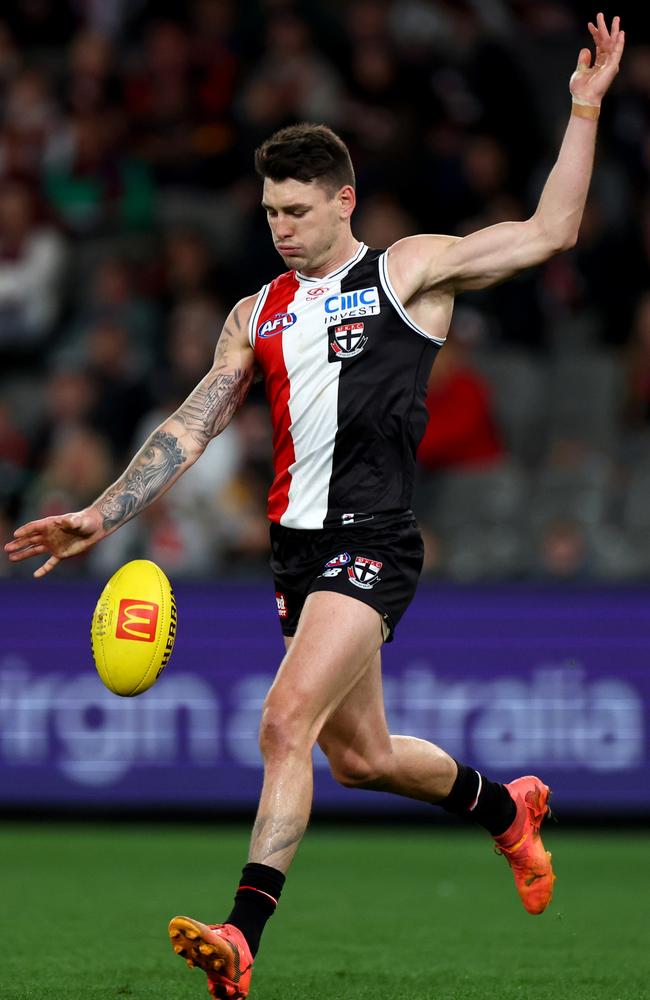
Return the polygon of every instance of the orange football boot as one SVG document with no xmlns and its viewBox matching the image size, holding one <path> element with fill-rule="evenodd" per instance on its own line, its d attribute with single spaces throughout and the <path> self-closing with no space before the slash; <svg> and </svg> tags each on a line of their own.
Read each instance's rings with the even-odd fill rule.
<svg viewBox="0 0 650 1000">
<path fill-rule="evenodd" d="M 551 901 L 555 878 L 551 862 L 551 853 L 545 850 L 541 839 L 540 828 L 544 819 L 549 812 L 548 800 L 550 796 L 549 788 L 536 776 L 523 776 L 505 785 L 516 804 L 516 816 L 509 828 L 495 840 L 497 853 L 505 856 L 513 872 L 516 887 L 525 908 L 530 914 L 541 914 Z"/>
<path fill-rule="evenodd" d="M 245 1000 L 248 994 L 252 972 L 253 958 L 247 943 L 241 931 L 231 924 L 208 925 L 184 916 L 176 916 L 169 923 L 169 934 L 174 952 L 186 960 L 189 967 L 199 966 L 208 976 L 208 993 L 220 1000 Z"/>
</svg>

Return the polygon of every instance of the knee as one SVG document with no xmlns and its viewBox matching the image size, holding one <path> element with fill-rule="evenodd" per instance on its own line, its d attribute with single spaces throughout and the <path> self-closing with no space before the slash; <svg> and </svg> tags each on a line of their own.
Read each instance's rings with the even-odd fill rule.
<svg viewBox="0 0 650 1000">
<path fill-rule="evenodd" d="M 284 760 L 288 757 L 297 753 L 310 751 L 313 743 L 309 738 L 308 727 L 298 705 L 294 703 L 279 704 L 268 699 L 263 708 L 259 734 L 259 743 L 263 758 L 267 763 L 276 760 Z"/>
<path fill-rule="evenodd" d="M 350 747 L 325 749 L 332 775 L 337 782 L 346 787 L 376 789 L 381 788 L 389 770 L 389 754 L 362 754 Z"/>
</svg>

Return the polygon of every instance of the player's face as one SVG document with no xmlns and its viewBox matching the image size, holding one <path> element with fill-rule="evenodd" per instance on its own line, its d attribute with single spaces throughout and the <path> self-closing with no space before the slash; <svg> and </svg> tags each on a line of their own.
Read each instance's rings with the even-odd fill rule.
<svg viewBox="0 0 650 1000">
<path fill-rule="evenodd" d="M 307 183 L 292 179 L 276 182 L 266 178 L 264 182 L 262 204 L 266 212 L 275 247 L 289 268 L 308 272 L 327 265 L 328 261 L 336 256 L 337 246 L 348 230 L 350 214 L 354 206 L 354 191 L 348 185 L 333 193 L 325 186 L 313 181 Z"/>
</svg>

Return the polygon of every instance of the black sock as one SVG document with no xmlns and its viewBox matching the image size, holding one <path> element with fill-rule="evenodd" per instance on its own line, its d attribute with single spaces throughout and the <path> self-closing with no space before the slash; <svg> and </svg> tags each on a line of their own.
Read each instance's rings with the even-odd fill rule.
<svg viewBox="0 0 650 1000">
<path fill-rule="evenodd" d="M 235 904 L 230 914 L 224 922 L 235 925 L 243 934 L 254 957 L 257 953 L 261 936 L 267 921 L 274 913 L 285 881 L 285 875 L 277 869 L 258 863 L 249 863 L 244 867 L 235 898 Z"/>
<path fill-rule="evenodd" d="M 485 828 L 495 837 L 505 832 L 514 820 L 516 813 L 516 806 L 508 790 L 503 784 L 490 781 L 473 769 L 457 762 L 458 773 L 449 795 L 444 799 L 436 803 L 450 813 L 474 820 Z"/>
</svg>

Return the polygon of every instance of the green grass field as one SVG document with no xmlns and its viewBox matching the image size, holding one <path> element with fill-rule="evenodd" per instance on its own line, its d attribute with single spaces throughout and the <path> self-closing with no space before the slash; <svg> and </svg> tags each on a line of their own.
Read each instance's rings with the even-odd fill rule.
<svg viewBox="0 0 650 1000">
<path fill-rule="evenodd" d="M 490 842 L 478 831 L 401 828 L 312 828 L 304 842 L 289 877 L 279 910 L 268 926 L 256 964 L 250 1000 L 542 1000 L 642 1000 L 649 997 L 648 907 L 650 836 L 644 832 L 596 833 L 549 831 L 545 840 L 554 853 L 558 878 L 554 903 L 543 917 L 529 917 L 521 907 L 504 860 L 491 855 Z M 1 930 L 0 997 L 15 1000 L 181 1000 L 206 997 L 205 976 L 174 957 L 165 933 L 169 917 L 182 912 L 212 922 L 226 915 L 246 849 L 247 831 L 242 828 L 6 824 L 0 832 L 0 896 Z"/>
</svg>

